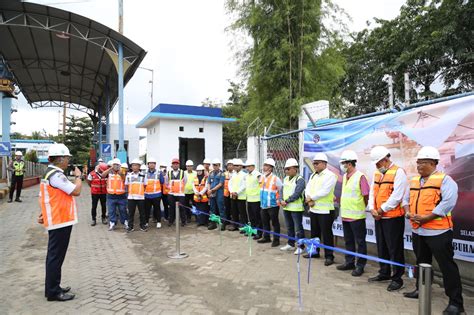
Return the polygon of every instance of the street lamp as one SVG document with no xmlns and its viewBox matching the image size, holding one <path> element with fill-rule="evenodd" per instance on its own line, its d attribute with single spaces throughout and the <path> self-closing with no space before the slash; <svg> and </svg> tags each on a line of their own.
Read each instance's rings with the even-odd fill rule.
<svg viewBox="0 0 474 315">
<path fill-rule="evenodd" d="M 149 68 L 142 67 L 138 67 L 140 68 L 151 72 L 151 80 L 149 82 L 151 85 L 151 100 L 150 98 L 151 104 L 151 111 L 153 108 L 154 103 L 153 100 L 153 94 L 154 86 L 153 88 L 154 78 L 154 70 Z"/>
</svg>

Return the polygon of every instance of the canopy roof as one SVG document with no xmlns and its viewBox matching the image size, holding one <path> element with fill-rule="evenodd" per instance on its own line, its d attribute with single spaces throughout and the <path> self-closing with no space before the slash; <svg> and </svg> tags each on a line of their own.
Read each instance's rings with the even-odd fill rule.
<svg viewBox="0 0 474 315">
<path fill-rule="evenodd" d="M 142 48 L 121 34 L 93 20 L 67 11 L 43 5 L 12 0 L 0 0 L 0 56 L 13 74 L 15 82 L 29 103 L 33 108 L 66 106 L 95 116 L 100 111 L 104 116 L 106 112 L 107 88 L 111 106 L 107 111 L 110 112 L 118 97 L 118 77 L 116 67 L 118 60 L 118 42 L 123 43 L 124 69 L 124 84 L 128 83 L 146 54 Z"/>
</svg>

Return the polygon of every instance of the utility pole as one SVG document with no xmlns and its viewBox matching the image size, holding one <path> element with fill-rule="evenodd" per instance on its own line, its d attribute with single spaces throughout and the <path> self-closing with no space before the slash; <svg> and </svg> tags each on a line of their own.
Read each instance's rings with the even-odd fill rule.
<svg viewBox="0 0 474 315">
<path fill-rule="evenodd" d="M 118 74 L 118 92 L 119 114 L 118 130 L 119 140 L 119 145 L 117 153 L 117 157 L 119 158 L 122 163 L 127 161 L 127 153 L 124 146 L 124 85 L 124 81 L 123 52 L 123 43 L 118 41 L 118 68 L 117 66 Z M 123 35 L 123 0 L 118 0 L 119 8 L 119 33 Z"/>
<path fill-rule="evenodd" d="M 154 87 L 154 70 L 149 68 L 142 67 L 138 67 L 144 70 L 150 71 L 151 73 L 151 81 L 148 82 L 151 84 L 151 95 L 150 100 L 151 104 L 151 110 L 153 109 L 154 103 L 153 97 Z"/>
<path fill-rule="evenodd" d="M 63 143 L 65 139 L 66 127 L 66 104 L 68 103 L 64 102 L 63 103 L 63 128 L 62 132 L 63 138 Z"/>
<path fill-rule="evenodd" d="M 388 83 L 389 101 L 389 108 L 392 109 L 393 109 L 394 104 L 392 103 L 394 102 L 393 97 L 393 79 L 392 75 L 388 75 Z"/>
<path fill-rule="evenodd" d="M 406 72 L 404 74 L 404 79 L 405 97 L 405 106 L 408 106 L 410 103 L 410 94 L 409 96 L 410 88 L 409 74 L 410 73 Z"/>
</svg>

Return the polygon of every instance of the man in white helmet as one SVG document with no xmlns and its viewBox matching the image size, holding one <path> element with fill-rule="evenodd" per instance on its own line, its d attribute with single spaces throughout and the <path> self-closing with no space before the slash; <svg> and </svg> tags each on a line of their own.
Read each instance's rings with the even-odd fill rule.
<svg viewBox="0 0 474 315">
<path fill-rule="evenodd" d="M 122 172 L 121 166 L 121 162 L 117 157 L 111 160 L 112 167 L 104 171 L 100 174 L 103 178 L 107 178 L 107 205 L 109 221 L 109 231 L 113 231 L 115 229 L 117 222 L 117 208 L 119 213 L 119 220 L 127 231 L 129 227 L 128 223 L 127 200 L 127 192 L 125 182 L 126 173 Z"/>
<path fill-rule="evenodd" d="M 234 164 L 233 162 L 235 172 L 229 182 L 229 190 L 231 195 L 232 201 L 231 205 L 232 219 L 233 221 L 238 222 L 242 224 L 248 224 L 248 219 L 246 213 L 246 173 L 242 172 L 243 165 L 243 161 L 240 159 L 234 159 Z M 233 231 L 238 230 L 239 226 L 234 225 L 228 230 Z"/>
<path fill-rule="evenodd" d="M 165 180 L 165 182 L 162 187 L 162 197 L 161 199 L 163 207 L 163 213 L 164 219 L 168 221 L 169 219 L 169 199 L 168 201 L 169 188 L 166 184 L 166 177 L 168 173 L 167 165 L 163 160 L 160 164 L 160 171 L 162 175 Z"/>
<path fill-rule="evenodd" d="M 208 176 L 211 170 L 210 171 L 211 161 L 209 158 L 205 158 L 203 161 L 203 165 L 205 169 L 205 171 L 204 171 L 206 176 Z"/>
<path fill-rule="evenodd" d="M 416 163 L 419 175 L 410 179 L 410 189 L 406 192 L 403 203 L 407 216 L 411 220 L 412 229 L 413 249 L 416 256 L 416 264 L 425 263 L 432 264 L 433 255 L 436 260 L 443 276 L 443 284 L 446 294 L 449 298 L 449 304 L 442 314 L 459 314 L 464 313 L 461 281 L 458 267 L 453 258 L 454 254 L 453 245 L 453 224 L 451 212 L 455 208 L 458 195 L 458 187 L 456 182 L 448 175 L 436 169 L 441 156 L 435 147 L 425 146 L 418 151 Z M 403 293 L 406 298 L 418 298 L 418 273 L 414 272 L 417 279 L 416 288 L 413 292 Z"/>
<path fill-rule="evenodd" d="M 224 181 L 224 193 L 223 191 L 224 198 L 225 214 L 227 219 L 231 219 L 232 218 L 231 211 L 231 200 L 229 188 L 229 183 L 231 179 L 234 172 L 233 169 L 234 168 L 233 164 L 233 160 L 228 160 L 226 166 L 226 170 L 224 173 L 225 180 Z M 228 225 L 227 221 L 224 221 L 224 226 Z"/>
<path fill-rule="evenodd" d="M 226 219 L 224 204 L 224 190 L 225 178 L 224 174 L 221 169 L 221 161 L 215 157 L 212 162 L 212 166 L 213 170 L 210 172 L 208 179 L 208 188 L 207 192 L 210 199 L 210 209 L 211 213 L 219 216 L 223 219 Z M 215 222 L 211 222 L 207 229 L 211 230 L 219 227 L 215 223 Z M 225 225 L 221 225 L 221 230 L 225 229 Z"/>
<path fill-rule="evenodd" d="M 9 194 L 9 198 L 8 202 L 11 203 L 13 196 L 16 188 L 16 195 L 15 202 L 22 202 L 20 198 L 21 193 L 23 184 L 23 180 L 25 169 L 25 164 L 23 160 L 23 155 L 21 151 L 16 151 L 14 160 L 10 161 L 9 169 L 12 173 L 11 180 L 11 184 Z"/>
<path fill-rule="evenodd" d="M 187 208 L 185 208 L 187 223 L 191 223 L 192 214 L 190 209 L 188 208 L 194 206 L 193 205 L 194 193 L 193 187 L 194 189 L 194 181 L 197 175 L 196 171 L 193 170 L 194 164 L 192 160 L 187 160 L 185 164 L 186 170 L 185 172 L 187 176 L 187 179 L 186 184 L 184 189 L 185 197 L 185 202 L 184 204 Z"/>
<path fill-rule="evenodd" d="M 42 179 L 40 185 L 39 201 L 41 206 L 41 213 L 38 218 L 38 223 L 43 224 L 48 231 L 48 246 L 46 262 L 45 297 L 50 301 L 66 301 L 74 299 L 75 295 L 68 293 L 71 289 L 70 287 L 61 287 L 61 270 L 67 251 L 73 224 L 78 222 L 77 210 L 74 196 L 79 196 L 82 188 L 82 175 L 80 170 L 76 166 L 73 173 L 75 177 L 74 184 L 70 182 L 64 173 L 68 166 L 71 155 L 68 148 L 63 144 L 55 143 L 50 146 L 48 154 L 49 164 L 45 174 Z"/>
<path fill-rule="evenodd" d="M 324 245 L 334 247 L 334 238 L 332 230 L 333 222 L 335 218 L 335 210 L 334 201 L 335 197 L 334 192 L 338 177 L 335 173 L 328 169 L 328 158 L 326 154 L 322 153 L 316 153 L 313 160 L 314 173 L 311 175 L 305 190 L 306 198 L 307 205 L 308 203 L 311 228 L 311 238 L 318 237 Z M 324 248 L 325 260 L 325 267 L 334 264 L 334 255 L 332 250 Z M 303 258 L 320 258 L 319 247 L 314 254 L 304 253 Z"/>
<path fill-rule="evenodd" d="M 146 177 L 147 185 L 145 191 L 145 212 L 146 224 L 147 226 L 151 213 L 153 216 L 153 222 L 155 222 L 157 228 L 161 228 L 161 208 L 160 204 L 162 196 L 162 192 L 164 184 L 164 177 L 160 171 L 156 169 L 156 161 L 152 156 L 147 160 L 148 170 L 146 173 Z M 150 211 L 153 207 L 153 212 Z"/>
<path fill-rule="evenodd" d="M 396 262 L 401 264 L 405 264 L 404 253 L 404 236 L 405 224 L 404 211 L 402 205 L 403 197 L 408 186 L 406 172 L 391 161 L 391 155 L 388 149 L 383 146 L 376 146 L 371 151 L 370 155 L 372 161 L 376 168 L 370 189 L 368 206 L 375 220 L 375 228 L 377 249 L 379 258 Z M 369 282 L 378 282 L 392 280 L 386 289 L 389 291 L 399 290 L 403 285 L 402 277 L 405 270 L 403 267 L 393 266 L 384 263 L 380 263 L 380 268 L 377 275 L 368 279 Z"/>
<path fill-rule="evenodd" d="M 340 160 L 340 167 L 343 174 L 343 178 L 342 191 L 340 201 L 340 206 L 345 245 L 346 250 L 365 255 L 367 254 L 366 233 L 366 211 L 370 189 L 366 176 L 355 168 L 358 158 L 356 153 L 351 150 L 347 150 L 342 153 Z M 357 261 L 353 255 L 345 255 L 345 262 L 337 267 L 338 270 L 352 270 L 352 276 L 357 277 L 361 276 L 364 272 L 364 268 L 366 264 L 366 259 L 358 257 Z"/>
<path fill-rule="evenodd" d="M 135 212 L 138 207 L 139 214 L 140 230 L 146 232 L 148 229 L 147 221 L 145 210 L 145 192 L 147 184 L 147 177 L 140 170 L 142 163 L 139 159 L 135 159 L 131 161 L 131 165 L 132 171 L 128 173 L 125 179 L 125 185 L 128 191 L 128 200 L 129 222 L 129 227 L 126 232 L 134 232 L 134 226 Z"/>
<path fill-rule="evenodd" d="M 249 220 L 252 226 L 258 228 L 262 229 L 263 228 L 262 224 L 260 204 L 260 184 L 262 175 L 259 171 L 255 169 L 255 162 L 251 159 L 246 160 L 246 171 L 247 169 L 246 183 L 247 205 Z M 257 230 L 257 235 L 254 235 L 253 239 L 256 240 L 261 239 L 263 233 L 259 230 Z"/>
</svg>

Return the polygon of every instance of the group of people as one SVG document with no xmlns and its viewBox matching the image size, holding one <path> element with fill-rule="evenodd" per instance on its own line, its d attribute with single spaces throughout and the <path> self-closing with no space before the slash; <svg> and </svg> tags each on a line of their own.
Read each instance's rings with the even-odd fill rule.
<svg viewBox="0 0 474 315">
<path fill-rule="evenodd" d="M 121 222 L 129 232 L 134 230 L 135 212 L 138 208 L 141 230 L 147 231 L 150 215 L 161 228 L 161 201 L 167 202 L 164 214 L 170 226 L 177 220 L 173 206 L 177 207 L 182 226 L 190 221 L 192 204 L 198 209 L 197 224 L 212 229 L 219 228 L 214 222 L 209 222 L 207 213 L 218 215 L 223 219 L 221 229 L 236 231 L 244 223 L 260 229 L 253 239 L 262 244 L 269 243 L 274 247 L 280 246 L 280 231 L 279 212 L 282 207 L 289 240 L 280 250 L 303 254 L 303 246 L 294 241 L 304 238 L 303 215 L 308 210 L 311 222 L 311 238 L 319 238 L 324 245 L 325 267 L 334 264 L 332 224 L 335 218 L 337 174 L 328 168 L 328 157 L 323 153 L 317 153 L 313 159 L 314 172 L 307 182 L 299 173 L 298 161 L 290 157 L 284 165 L 285 176 L 283 180 L 274 174 L 275 161 L 269 157 L 263 162 L 263 174 L 256 170 L 255 161 L 236 159 L 227 161 L 225 170 L 221 169 L 220 159 L 206 160 L 195 169 L 192 161 L 186 161 L 186 170 L 181 170 L 179 159 L 172 159 L 170 171 L 162 164 L 158 170 L 156 160 L 150 157 L 145 168 L 139 159 L 131 161 L 131 172 L 114 158 L 108 165 L 100 162 L 88 177 L 91 187 L 93 205 L 105 199 L 108 207 L 109 230 L 113 230 L 117 223 L 117 211 Z M 407 218 L 412 226 L 414 252 L 418 263 L 431 263 L 434 255 L 442 272 L 445 291 L 450 301 L 443 314 L 458 314 L 464 311 L 461 282 L 458 268 L 453 259 L 453 224 L 451 214 L 457 200 L 457 186 L 451 177 L 437 170 L 440 157 L 438 150 L 432 147 L 423 147 L 418 153 L 416 160 L 418 175 L 408 180 L 405 171 L 391 161 L 391 154 L 387 148 L 380 146 L 373 148 L 370 155 L 376 170 L 371 180 L 357 168 L 358 155 L 352 150 L 342 152 L 339 163 L 343 175 L 339 206 L 343 227 L 345 247 L 350 252 L 367 255 L 365 216 L 369 213 L 374 217 L 378 257 L 404 265 L 403 234 Z M 71 226 L 77 222 L 77 213 L 73 196 L 80 194 L 80 170 L 75 170 L 76 182 L 65 181 L 62 171 L 67 165 L 68 149 L 52 147 L 50 151 L 50 165 L 41 183 L 40 202 L 42 210 L 39 220 L 49 231 L 46 286 L 47 300 L 66 300 L 75 297 L 67 292 L 70 288 L 60 288 L 60 269 L 69 238 Z M 387 291 L 399 290 L 403 285 L 404 268 L 381 263 L 378 274 L 369 278 L 369 282 L 390 281 Z M 363 275 L 366 258 L 347 254 L 344 263 L 337 266 L 338 270 L 350 270 L 354 278 Z M 418 280 L 415 291 L 404 293 L 407 298 L 418 298 Z M 304 258 L 319 258 L 320 254 L 318 250 L 313 253 L 304 253 Z M 92 207 L 92 225 L 96 225 L 96 208 Z M 54 215 L 63 208 L 67 209 L 67 215 Z M 105 211 L 103 206 L 102 223 L 107 224 Z"/>
</svg>

